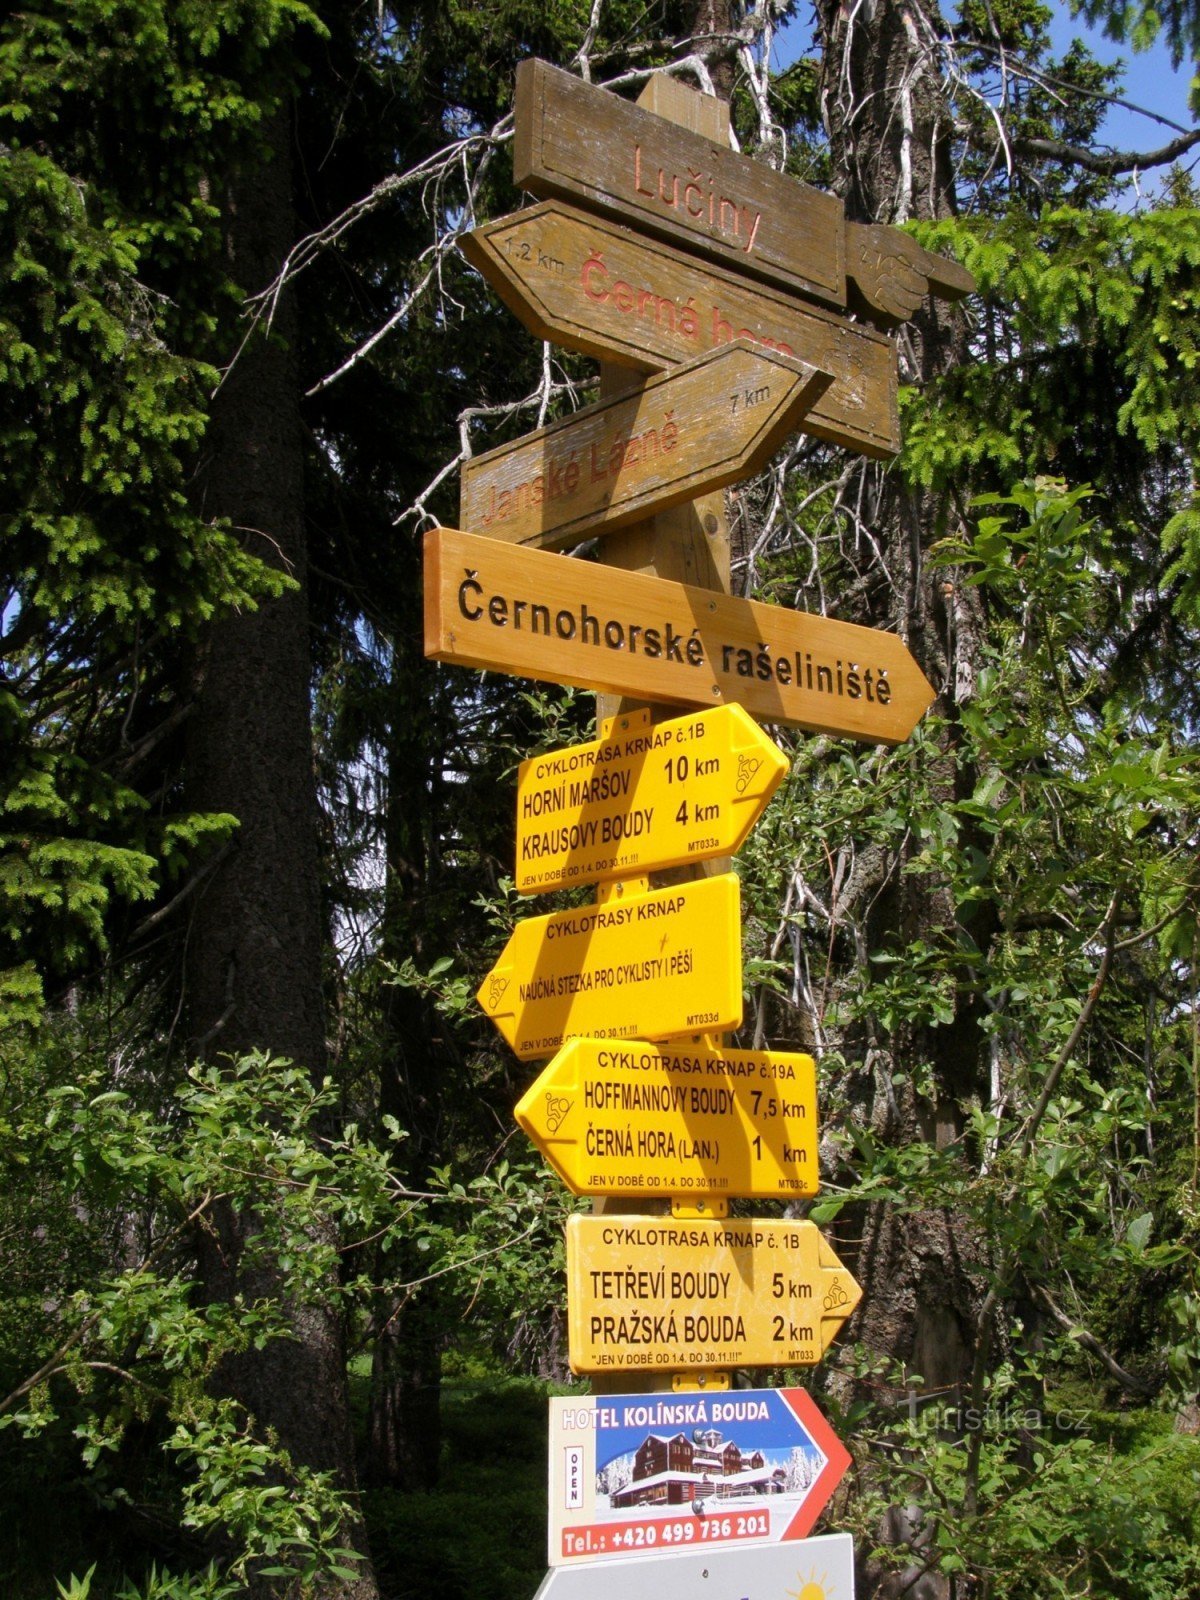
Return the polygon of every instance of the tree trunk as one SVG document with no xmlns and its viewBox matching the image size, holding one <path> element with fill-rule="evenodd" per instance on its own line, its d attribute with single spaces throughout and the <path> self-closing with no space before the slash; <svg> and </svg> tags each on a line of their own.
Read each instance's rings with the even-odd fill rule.
<svg viewBox="0 0 1200 1600">
<path fill-rule="evenodd" d="M 822 95 L 836 183 L 853 221 L 895 223 L 946 216 L 953 207 L 953 175 L 938 77 L 923 18 L 896 0 L 851 9 L 823 0 L 818 7 L 826 76 Z M 981 1242 L 949 1210 L 898 1214 L 882 1204 L 848 1218 L 838 1250 L 851 1258 L 865 1294 L 855 1325 L 859 1340 L 923 1383 L 916 1390 L 952 1406 L 969 1391 L 982 1286 Z M 863 464 L 874 480 L 872 528 L 883 550 L 891 582 L 879 585 L 872 614 L 856 619 L 898 631 L 939 693 L 937 711 L 952 720 L 933 774 L 934 786 L 948 802 L 973 780 L 955 769 L 954 709 L 973 693 L 983 622 L 977 591 L 926 570 L 924 548 L 941 530 L 935 497 L 909 489 L 900 475 Z M 943 1027 L 913 1026 L 876 1039 L 873 1099 L 861 1109 L 876 1136 L 898 1145 L 921 1139 L 943 1148 L 961 1136 L 968 1099 L 987 1100 L 986 1050 L 978 1003 L 959 997 L 954 1021 Z M 955 937 L 956 910 L 947 884 L 932 874 L 905 874 L 903 860 L 883 868 L 848 914 L 866 920 L 868 948 L 879 949 L 886 933 L 902 947 L 919 938 L 934 948 Z M 934 301 L 899 333 L 903 381 L 925 384 L 967 357 L 960 323 Z M 922 1572 L 919 1558 L 906 1571 L 880 1582 L 877 1570 L 863 1573 L 862 1595 L 945 1595 L 944 1581 Z M 882 1538 L 923 1544 L 909 1508 L 895 1507 Z M 902 1384 L 882 1394 L 901 1419 L 910 1397 Z M 913 1087 L 921 1074 L 932 1087 L 927 1098 Z M 987 932 L 975 929 L 976 940 L 986 946 Z M 857 1252 L 849 1235 L 862 1237 Z"/>
<path fill-rule="evenodd" d="M 421 570 L 414 557 L 410 582 L 411 613 L 398 618 L 388 734 L 385 833 L 386 878 L 381 957 L 398 967 L 408 955 L 420 961 L 432 930 L 430 914 L 436 898 L 437 856 L 435 810 L 438 783 L 435 749 L 444 732 L 434 714 L 433 673 L 423 654 L 420 616 Z M 366 1474 L 371 1482 L 402 1490 L 429 1490 L 438 1480 L 441 1437 L 440 1414 L 442 1354 L 448 1317 L 445 1286 L 439 1281 L 413 1289 L 382 1292 L 376 1314 L 379 1326 L 373 1351 Z M 380 1020 L 383 1050 L 380 1079 L 380 1112 L 396 1119 L 407 1135 L 398 1150 L 399 1175 L 415 1189 L 426 1188 L 431 1167 L 449 1155 L 447 1094 L 456 1077 L 433 1007 L 414 989 L 395 984 L 385 990 Z M 411 1246 L 381 1268 L 385 1276 L 414 1283 L 428 1270 L 428 1258 Z"/>
<path fill-rule="evenodd" d="M 292 344 L 296 309 L 286 295 L 269 336 L 254 334 L 239 352 L 214 402 L 199 488 L 205 516 L 229 519 L 256 554 L 288 573 L 297 587 L 251 612 L 225 617 L 210 627 L 198 664 L 199 700 L 187 751 L 191 803 L 200 811 L 230 812 L 239 819 L 234 850 L 197 898 L 188 934 L 185 976 L 188 1031 L 194 1050 L 208 1056 L 258 1048 L 289 1057 L 319 1077 L 326 1062 L 322 1002 L 320 880 L 309 702 L 310 663 L 306 590 L 302 438 Z M 246 1353 L 223 1369 L 219 1381 L 253 1414 L 259 1433 L 271 1428 L 296 1462 L 331 1471 L 352 1492 L 355 1478 L 340 1316 L 329 1302 L 291 1307 L 297 1340 Z M 272 281 L 294 239 L 289 113 L 277 114 L 262 161 L 232 174 L 225 197 L 226 248 L 232 277 L 250 293 Z M 226 1208 L 200 1240 L 204 1292 L 221 1301 L 240 1293 L 288 1297 L 283 1275 L 269 1272 L 250 1282 L 239 1258 L 253 1220 Z M 364 1579 L 342 1591 L 367 1599 L 377 1592 L 368 1567 Z M 347 1540 L 364 1549 L 358 1527 L 347 1531 Z"/>
</svg>

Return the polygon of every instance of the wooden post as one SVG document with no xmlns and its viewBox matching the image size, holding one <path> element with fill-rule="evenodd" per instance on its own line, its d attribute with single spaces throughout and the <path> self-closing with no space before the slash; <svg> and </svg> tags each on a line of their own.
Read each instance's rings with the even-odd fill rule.
<svg viewBox="0 0 1200 1600">
<path fill-rule="evenodd" d="M 647 521 L 605 537 L 601 547 L 605 564 L 729 593 L 731 586 L 729 525 L 723 490 L 682 504 Z M 639 97 L 639 104 L 722 145 L 729 143 L 730 117 L 727 103 L 688 88 L 667 74 L 655 74 Z M 674 1378 L 669 1374 L 594 1375 L 591 1386 L 595 1393 L 671 1391 Z M 645 376 L 610 362 L 600 362 L 600 398 L 631 392 L 644 384 Z M 670 1201 L 640 1201 L 604 1197 L 593 1200 L 593 1214 L 669 1214 Z M 700 865 L 674 869 L 671 873 L 654 875 L 654 881 L 673 882 L 731 869 L 728 857 Z M 645 702 L 598 694 L 596 702 L 597 727 L 606 718 L 641 707 Z M 652 721 L 679 714 L 677 709 L 651 704 Z"/>
</svg>

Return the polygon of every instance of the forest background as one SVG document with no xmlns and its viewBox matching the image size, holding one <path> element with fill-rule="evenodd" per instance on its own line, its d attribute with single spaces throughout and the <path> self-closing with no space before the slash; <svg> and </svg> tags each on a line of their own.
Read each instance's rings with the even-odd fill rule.
<svg viewBox="0 0 1200 1600">
<path fill-rule="evenodd" d="M 1057 51 L 1035 0 L 779 4 L 774 0 L 466 0 L 328 5 L 291 0 L 45 0 L 0 18 L 0 447 L 4 466 L 0 679 L 0 1583 L 11 1596 L 168 1596 L 530 1593 L 540 1559 L 541 1395 L 564 1374 L 560 1226 L 572 1204 L 510 1126 L 525 1080 L 470 999 L 521 910 L 509 876 L 516 761 L 588 734 L 589 698 L 431 666 L 421 658 L 419 532 L 455 518 L 457 460 L 585 402 L 594 369 L 527 336 L 457 254 L 461 231 L 516 207 L 509 157 L 513 71 L 531 53 L 631 94 L 657 66 L 729 99 L 741 147 L 843 197 L 850 218 L 898 223 L 971 269 L 979 291 L 952 311 L 930 304 L 898 332 L 905 450 L 887 469 L 801 436 L 762 478 L 730 494 L 736 590 L 901 633 L 939 692 L 914 738 L 894 752 L 783 732 L 792 773 L 738 862 L 747 914 L 745 1039 L 819 1058 L 823 1196 L 806 1206 L 865 1285 L 863 1308 L 809 1385 L 856 1458 L 827 1523 L 855 1532 L 862 1596 L 1200 1595 L 1200 1103 L 1197 1032 L 1200 217 L 1190 171 L 1200 132 L 1147 107 L 1141 149 L 1106 149 L 1096 131 L 1121 79 L 1077 42 Z M 1200 43 L 1194 6 L 1088 3 L 1088 16 L 1133 50 L 1157 40 L 1186 62 Z M 506 1527 L 457 1481 L 465 1457 L 515 1474 L 527 1442 L 532 1508 Z M 456 1491 L 436 1556 L 422 1555 L 440 1468 Z M 809 41 L 794 64 L 774 72 L 772 41 L 788 19 Z"/>
</svg>

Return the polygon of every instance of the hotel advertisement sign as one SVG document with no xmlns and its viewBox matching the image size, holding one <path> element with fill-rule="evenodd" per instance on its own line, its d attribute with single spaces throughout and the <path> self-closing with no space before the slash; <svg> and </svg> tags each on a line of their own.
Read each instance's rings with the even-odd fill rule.
<svg viewBox="0 0 1200 1600">
<path fill-rule="evenodd" d="M 549 1563 L 550 1567 L 603 1560 L 694 1553 L 704 1549 L 778 1544 L 806 1538 L 852 1459 L 808 1393 L 796 1388 L 679 1393 L 566 1397 L 550 1399 Z"/>
</svg>

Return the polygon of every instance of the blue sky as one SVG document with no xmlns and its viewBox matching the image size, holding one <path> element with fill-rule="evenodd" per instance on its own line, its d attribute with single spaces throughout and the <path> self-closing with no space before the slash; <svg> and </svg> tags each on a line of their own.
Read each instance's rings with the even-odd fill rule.
<svg viewBox="0 0 1200 1600">
<path fill-rule="evenodd" d="M 1089 28 L 1080 20 L 1073 20 L 1066 4 L 1058 4 L 1051 32 L 1057 51 L 1063 51 L 1075 35 L 1083 38 L 1097 58 L 1106 63 L 1123 58 L 1127 68 L 1122 98 L 1152 110 L 1187 129 L 1195 125 L 1186 104 L 1193 67 L 1187 62 L 1180 70 L 1173 68 L 1166 45 L 1161 43 L 1149 51 L 1136 55 L 1129 47 L 1116 45 L 1099 30 Z M 1101 136 L 1104 143 L 1119 149 L 1148 151 L 1168 142 L 1175 135 L 1160 123 L 1114 106 L 1108 114 Z M 802 10 L 795 21 L 777 36 L 773 53 L 777 66 L 783 66 L 810 47 L 810 16 Z"/>
</svg>

